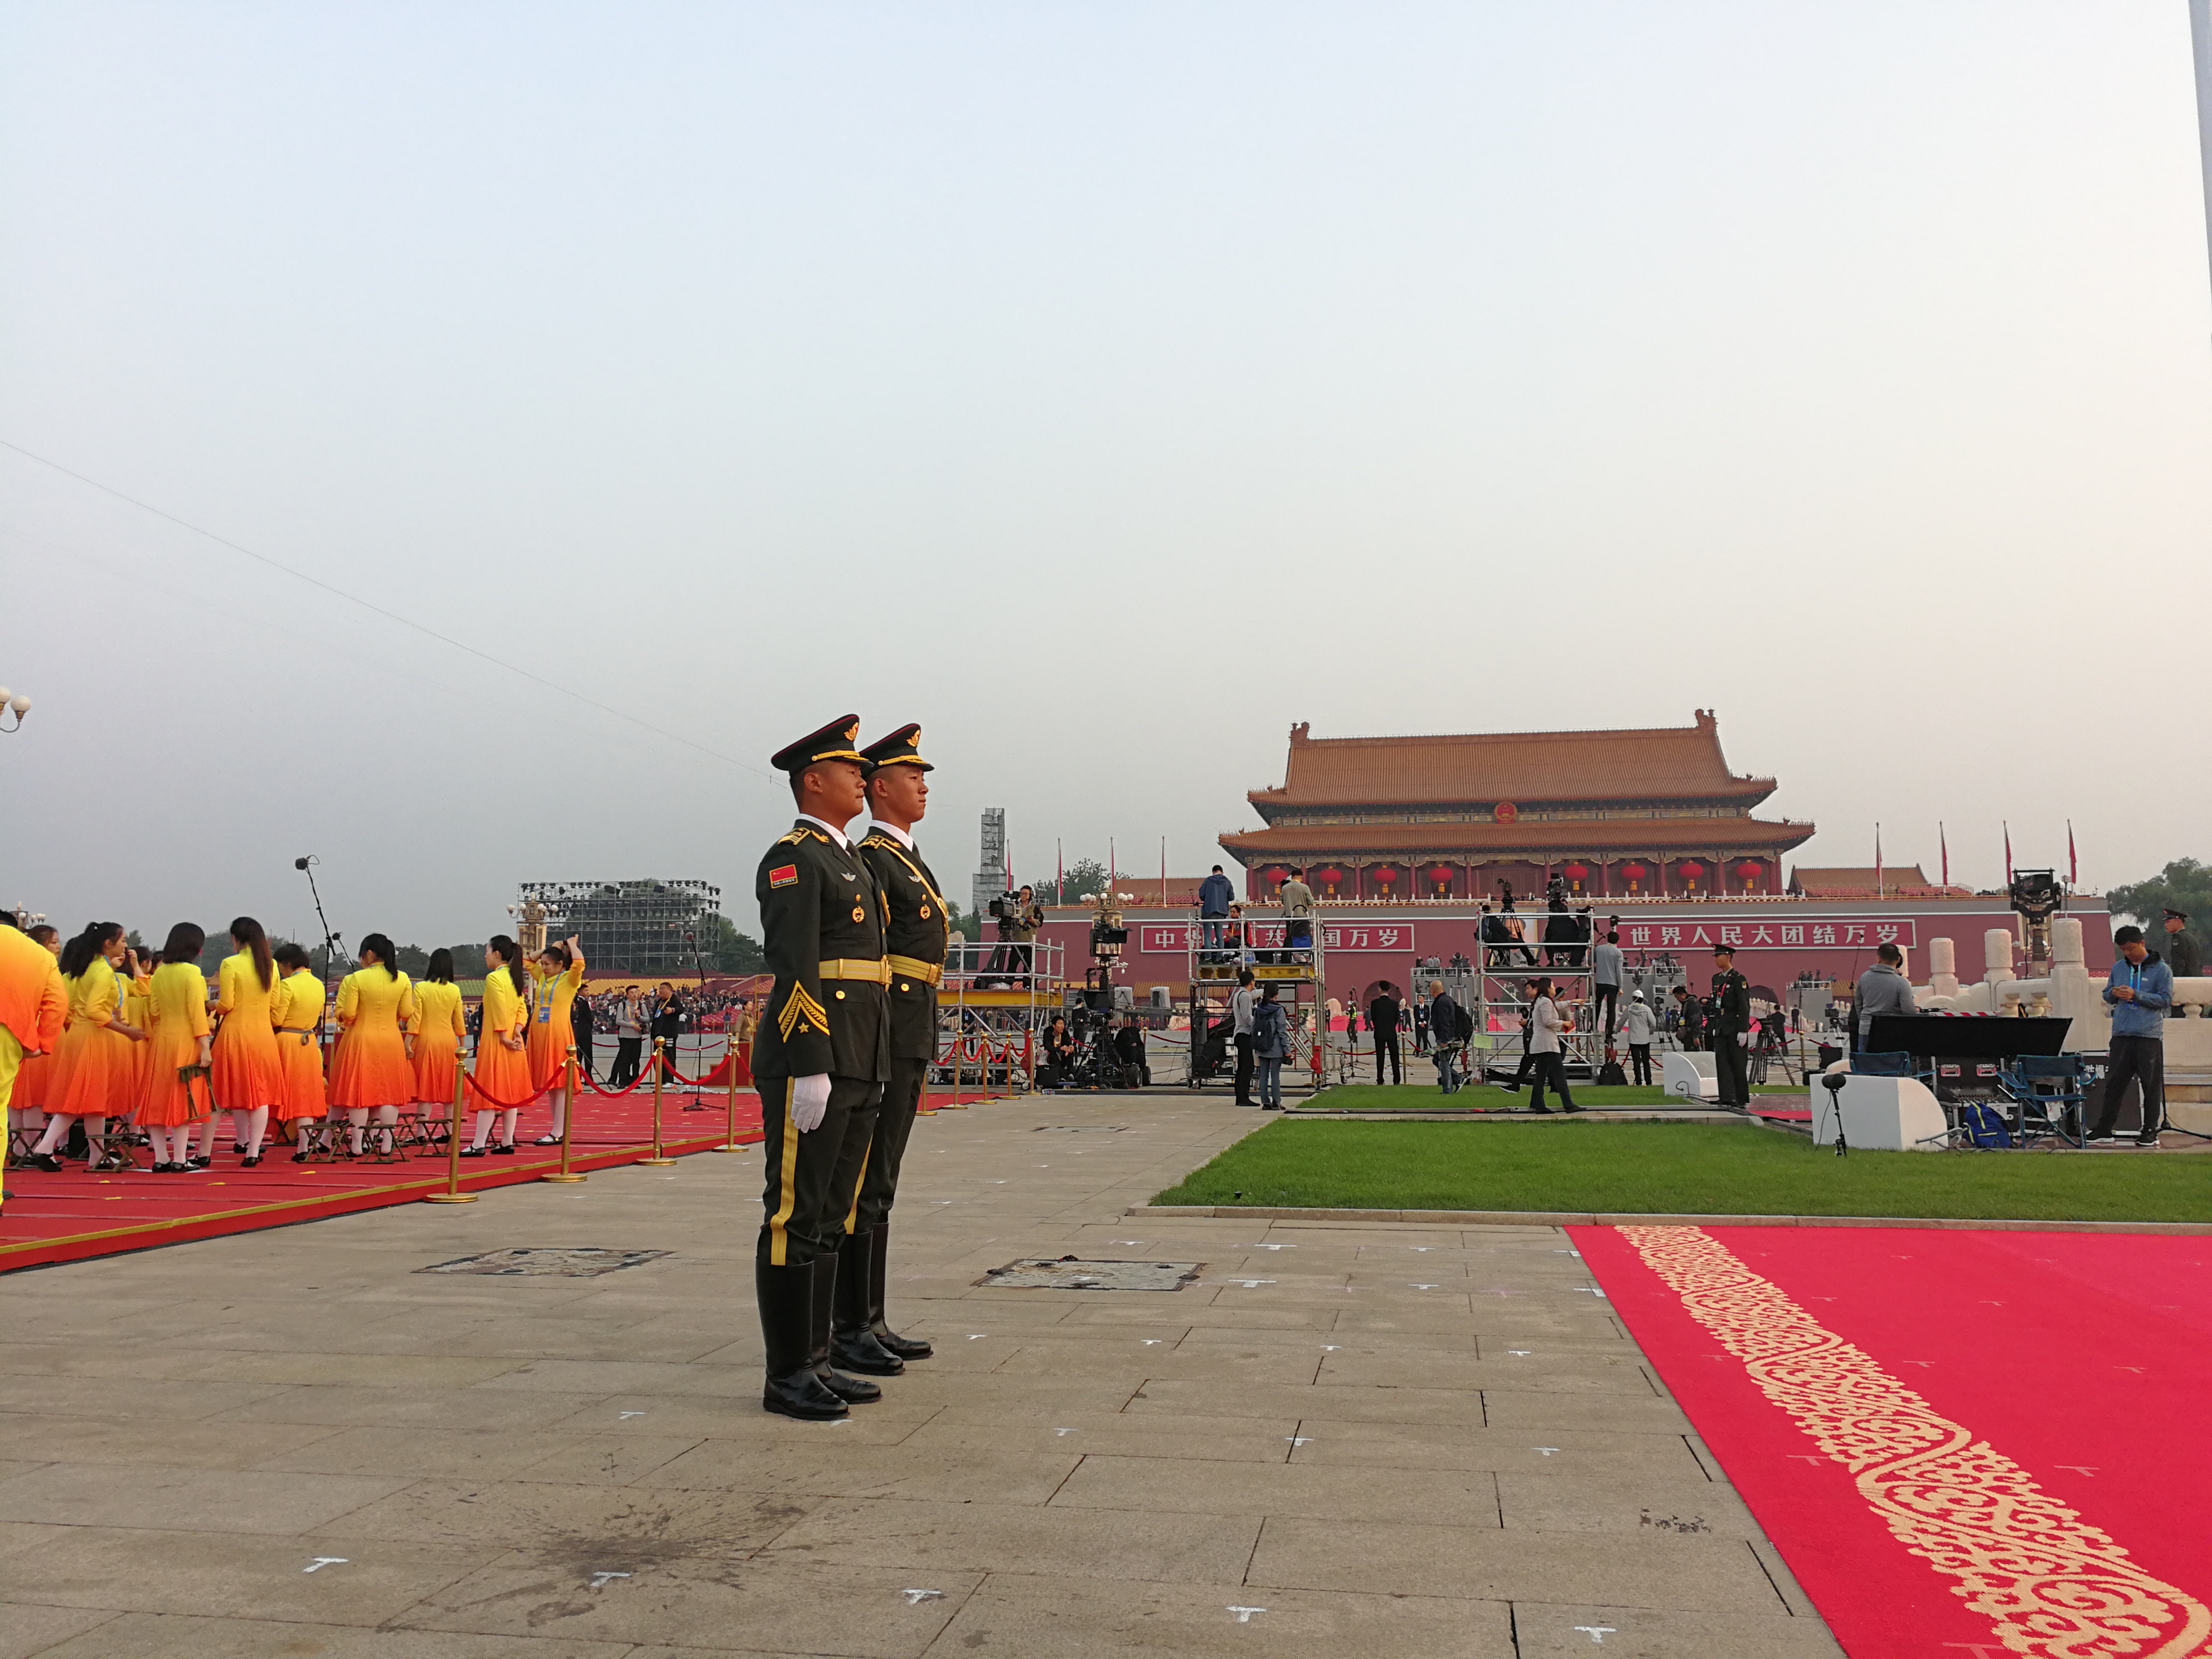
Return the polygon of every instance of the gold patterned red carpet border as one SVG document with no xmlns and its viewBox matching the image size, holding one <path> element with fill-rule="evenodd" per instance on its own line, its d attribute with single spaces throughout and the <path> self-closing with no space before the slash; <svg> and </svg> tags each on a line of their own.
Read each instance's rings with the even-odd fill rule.
<svg viewBox="0 0 2212 1659">
<path fill-rule="evenodd" d="M 1993 1647 L 2036 1659 L 2201 1659 L 2212 1655 L 2212 1613 L 2195 1597 L 2138 1567 L 2116 1540 L 2043 1492 L 2027 1470 L 1938 1412 L 1856 1346 L 1831 1332 L 1716 1239 L 1697 1227 L 1632 1226 L 1618 1230 L 1700 1324 L 1745 1366 L 1754 1384 L 1855 1479 L 1859 1494 L 1898 1542 L 1952 1581 L 1952 1592 L 1990 1623 Z"/>
</svg>

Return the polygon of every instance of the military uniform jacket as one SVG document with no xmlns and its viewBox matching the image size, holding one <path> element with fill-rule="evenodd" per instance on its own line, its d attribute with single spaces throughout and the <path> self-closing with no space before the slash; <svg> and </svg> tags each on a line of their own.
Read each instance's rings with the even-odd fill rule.
<svg viewBox="0 0 2212 1659">
<path fill-rule="evenodd" d="M 804 820 L 768 849 L 757 873 L 756 895 L 763 922 L 764 956 L 775 982 L 755 1033 L 751 1067 L 759 1077 L 782 1078 L 829 1073 L 872 1083 L 888 1077 L 888 1026 L 884 939 L 884 899 L 872 869 L 857 848 L 842 848 L 818 827 Z"/>
<path fill-rule="evenodd" d="M 1712 975 L 1713 1010 L 1711 1024 L 1713 1030 L 1731 1035 L 1751 1030 L 1751 1010 L 1748 982 L 1741 972 L 1733 969 Z"/>
<path fill-rule="evenodd" d="M 920 854 L 880 830 L 872 830 L 859 846 L 884 891 L 887 901 L 886 940 L 891 974 L 889 992 L 890 1054 L 900 1059 L 933 1060 L 936 1058 L 938 1027 L 938 989 L 948 950 L 949 927 L 945 905 L 931 871 Z"/>
</svg>

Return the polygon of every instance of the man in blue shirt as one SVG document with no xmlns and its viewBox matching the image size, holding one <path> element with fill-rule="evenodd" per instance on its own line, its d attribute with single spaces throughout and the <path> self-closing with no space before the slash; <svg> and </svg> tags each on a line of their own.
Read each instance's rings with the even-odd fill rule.
<svg viewBox="0 0 2212 1659">
<path fill-rule="evenodd" d="M 2163 1120 L 2163 1022 L 2172 1001 L 2172 977 L 2170 969 L 2147 948 L 2141 928 L 2130 925 L 2115 931 L 2114 941 L 2120 951 L 2102 994 L 2112 1011 L 2108 1064 L 2100 1118 L 2087 1138 L 2092 1144 L 2112 1144 L 2122 1101 L 2130 1079 L 2141 1085 L 2142 1124 L 2136 1145 L 2155 1147 Z"/>
</svg>

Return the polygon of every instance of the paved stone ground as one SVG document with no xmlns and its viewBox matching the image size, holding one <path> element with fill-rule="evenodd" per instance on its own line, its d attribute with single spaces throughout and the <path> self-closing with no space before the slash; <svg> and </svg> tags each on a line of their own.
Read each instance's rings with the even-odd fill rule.
<svg viewBox="0 0 2212 1659">
<path fill-rule="evenodd" d="M 918 1126 L 898 1231 L 894 1322 L 939 1349 L 843 1425 L 802 1425 L 763 1414 L 750 1273 L 760 1152 L 498 1192 L 468 1207 L 416 1206 L 0 1279 L 0 1658 L 665 1659 L 703 1651 L 867 1656 L 1265 1656 L 1275 1659 L 1831 1655 L 1833 1642 L 1557 1231 L 1127 1217 L 1123 1212 L 1256 1125 L 1256 1114 L 1169 1091 L 1100 1101 L 1048 1097 L 946 1113 Z M 1175 1293 L 977 1288 L 984 1271 L 1030 1254 L 1203 1262 L 1202 1278 Z M 423 1267 L 482 1250 L 555 1245 L 667 1250 L 665 1258 L 593 1279 L 421 1274 Z"/>
</svg>

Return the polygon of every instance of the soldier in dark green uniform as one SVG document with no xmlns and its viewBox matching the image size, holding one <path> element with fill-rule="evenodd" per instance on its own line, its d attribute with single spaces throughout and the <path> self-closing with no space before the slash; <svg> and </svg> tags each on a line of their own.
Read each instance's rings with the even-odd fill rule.
<svg viewBox="0 0 2212 1659">
<path fill-rule="evenodd" d="M 1716 971 L 1712 976 L 1712 1012 L 1706 1026 L 1710 1046 L 1715 1053 L 1718 1083 L 1717 1103 L 1720 1106 L 1747 1109 L 1749 1103 L 1748 1044 L 1752 1024 L 1749 986 L 1743 975 L 1733 969 L 1733 948 L 1724 945 L 1714 948 Z"/>
<path fill-rule="evenodd" d="M 768 1364 L 763 1407 L 795 1418 L 825 1419 L 846 1416 L 848 1405 L 880 1399 L 878 1385 L 833 1370 L 828 1359 L 838 1257 L 887 1073 L 888 1042 L 883 896 L 872 869 L 843 831 L 863 807 L 866 760 L 857 751 L 858 717 L 848 715 L 777 754 L 771 763 L 788 774 L 800 817 L 761 860 L 756 883 L 767 967 L 775 980 L 756 1030 L 752 1063 L 763 1109 L 764 1218 L 757 1248 L 756 1285 Z"/>
<path fill-rule="evenodd" d="M 2203 970 L 2201 949 L 2186 927 L 2190 918 L 2186 913 L 2166 906 L 2163 910 L 2164 947 L 2161 954 L 2174 979 L 2201 976 Z M 2171 1018 L 2179 1018 L 2187 1017 L 2187 1007 L 2177 1001 L 2170 1008 Z"/>
<path fill-rule="evenodd" d="M 925 815 L 930 765 L 918 752 L 920 726 L 909 723 L 861 750 L 872 764 L 866 792 L 873 824 L 859 845 L 886 895 L 890 1048 L 889 1077 L 848 1236 L 842 1247 L 831 1357 L 836 1364 L 875 1374 L 896 1374 L 903 1361 L 929 1358 L 931 1344 L 892 1333 L 884 1318 L 889 1226 L 902 1156 L 937 1051 L 938 998 L 951 929 L 941 890 L 914 840 L 913 827 Z"/>
</svg>

